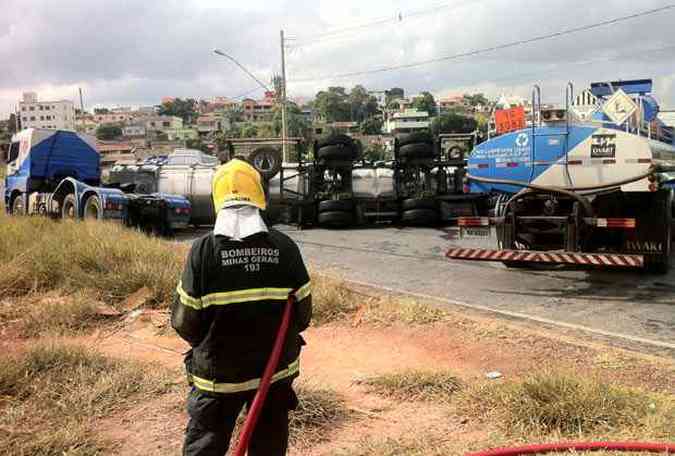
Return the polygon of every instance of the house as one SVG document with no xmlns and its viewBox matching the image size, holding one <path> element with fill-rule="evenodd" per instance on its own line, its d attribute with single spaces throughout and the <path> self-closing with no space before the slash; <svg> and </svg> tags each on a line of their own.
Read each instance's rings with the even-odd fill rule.
<svg viewBox="0 0 675 456">
<path fill-rule="evenodd" d="M 466 107 L 465 103 L 464 96 L 459 94 L 452 94 L 454 95 L 449 95 L 438 100 L 438 107 L 441 112 L 445 112 L 457 109 L 463 109 Z"/>
<path fill-rule="evenodd" d="M 428 112 L 412 109 L 407 109 L 403 111 L 391 114 L 384 124 L 384 131 L 389 134 L 407 133 L 415 131 L 419 131 L 428 130 L 430 126 L 430 117 Z"/>
<path fill-rule="evenodd" d="M 183 128 L 183 121 L 180 117 L 172 116 L 156 115 L 154 116 L 148 116 L 141 119 L 146 129 L 146 133 L 151 131 L 154 132 L 160 132 L 168 134 L 169 130 L 175 130 Z"/>
<path fill-rule="evenodd" d="M 261 100 L 256 100 L 249 98 L 242 99 L 241 106 L 242 116 L 245 121 L 250 122 L 269 122 L 273 120 L 274 114 L 274 107 L 276 103 L 276 97 L 274 96 L 274 92 L 265 92 L 265 97 Z"/>
<path fill-rule="evenodd" d="M 133 124 L 127 125 L 122 128 L 123 135 L 126 137 L 145 137 L 146 133 L 146 129 L 144 124 L 141 123 L 137 124 Z"/>
<path fill-rule="evenodd" d="M 169 141 L 181 141 L 194 140 L 199 138 L 199 131 L 195 128 L 178 128 L 174 129 L 165 131 L 166 134 Z"/>
<path fill-rule="evenodd" d="M 20 102 L 17 114 L 20 118 L 22 128 L 39 128 L 54 129 L 75 130 L 75 112 L 74 103 L 68 100 L 48 101 L 38 101 L 37 93 L 33 92 L 25 92 Z"/>
</svg>

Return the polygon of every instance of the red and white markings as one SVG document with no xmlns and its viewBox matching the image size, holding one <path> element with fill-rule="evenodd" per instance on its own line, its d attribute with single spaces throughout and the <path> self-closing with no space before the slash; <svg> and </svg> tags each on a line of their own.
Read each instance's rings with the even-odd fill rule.
<svg viewBox="0 0 675 456">
<path fill-rule="evenodd" d="M 567 252 L 547 252 L 516 250 L 506 250 L 471 248 L 450 248 L 446 254 L 446 258 L 482 261 L 507 261 L 541 263 L 586 265 L 616 267 L 644 267 L 644 257 L 640 255 L 616 254 L 598 254 Z"/>
</svg>

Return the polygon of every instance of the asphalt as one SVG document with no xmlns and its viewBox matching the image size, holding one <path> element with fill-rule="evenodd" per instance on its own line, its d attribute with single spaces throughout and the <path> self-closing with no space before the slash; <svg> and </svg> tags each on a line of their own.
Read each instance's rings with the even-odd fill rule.
<svg viewBox="0 0 675 456">
<path fill-rule="evenodd" d="M 650 275 L 638 270 L 532 270 L 508 269 L 500 263 L 476 262 L 445 259 L 444 254 L 450 246 L 489 246 L 488 241 L 459 240 L 456 229 L 375 227 L 367 229 L 333 230 L 315 229 L 301 230 L 281 225 L 281 230 L 297 241 L 306 260 L 317 269 L 329 271 L 357 284 L 381 289 L 388 292 L 411 294 L 434 301 L 439 305 L 472 312 L 488 313 L 500 318 L 523 320 L 537 326 L 554 327 L 583 334 L 588 337 L 602 339 L 612 344 L 675 357 L 675 268 L 667 275 Z M 200 233 L 181 234 L 183 240 L 190 240 Z"/>
</svg>

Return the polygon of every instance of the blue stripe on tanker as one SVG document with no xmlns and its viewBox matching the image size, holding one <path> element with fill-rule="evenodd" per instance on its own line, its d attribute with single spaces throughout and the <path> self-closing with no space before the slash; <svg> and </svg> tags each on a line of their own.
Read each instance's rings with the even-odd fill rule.
<svg viewBox="0 0 675 456">
<path fill-rule="evenodd" d="M 515 180 L 529 183 L 533 181 L 558 161 L 565 156 L 565 149 L 570 151 L 593 134 L 596 128 L 590 127 L 570 126 L 568 136 L 564 127 L 536 127 L 536 135 L 532 137 L 532 129 L 528 128 L 500 136 L 478 145 L 471 154 L 468 160 L 469 174 L 478 177 Z M 494 191 L 506 193 L 515 193 L 523 188 L 511 185 L 481 183 L 471 180 L 470 185 L 470 193 L 478 193 Z M 535 140 L 534 157 L 532 145 Z"/>
</svg>

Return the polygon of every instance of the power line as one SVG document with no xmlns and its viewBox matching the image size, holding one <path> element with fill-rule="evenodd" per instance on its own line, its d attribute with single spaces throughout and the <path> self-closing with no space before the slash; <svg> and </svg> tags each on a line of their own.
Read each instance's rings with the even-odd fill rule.
<svg viewBox="0 0 675 456">
<path fill-rule="evenodd" d="M 539 71 L 523 73 L 516 73 L 497 78 L 487 79 L 482 79 L 480 83 L 491 83 L 506 82 L 516 80 L 523 78 L 532 78 L 556 72 L 559 67 L 563 66 L 567 67 L 583 65 L 588 65 L 603 62 L 617 61 L 638 55 L 643 56 L 649 54 L 653 54 L 665 51 L 675 50 L 675 44 L 671 44 L 665 46 L 654 48 L 645 49 L 638 52 L 625 52 L 618 55 L 606 57 L 600 57 L 571 62 L 567 62 L 549 65 L 543 71 Z M 457 82 L 458 86 L 464 84 L 464 82 Z M 523 80 L 522 84 L 527 83 Z M 466 81 L 468 84 L 470 81 Z"/>
<path fill-rule="evenodd" d="M 670 4 L 662 7 L 644 11 L 591 24 L 567 29 L 552 33 L 483 48 L 447 56 L 409 63 L 383 67 L 370 70 L 366 70 L 309 78 L 304 78 L 292 80 L 291 82 L 309 82 L 348 77 L 379 73 L 409 68 L 467 57 L 519 46 L 531 43 L 581 32 L 612 25 L 665 11 L 675 8 L 675 4 Z"/>
<path fill-rule="evenodd" d="M 459 8 L 472 1 L 468 1 L 458 5 L 453 5 L 449 2 L 430 7 L 417 10 L 413 10 L 406 12 L 399 11 L 393 16 L 384 17 L 365 23 L 357 25 L 349 26 L 319 34 L 308 36 L 299 40 L 300 42 L 292 46 L 296 48 L 304 47 L 315 43 L 327 41 L 337 38 L 345 38 L 339 35 L 363 31 L 365 29 L 369 29 L 375 26 L 390 23 L 400 22 L 406 19 L 427 15 L 450 7 Z"/>
</svg>

